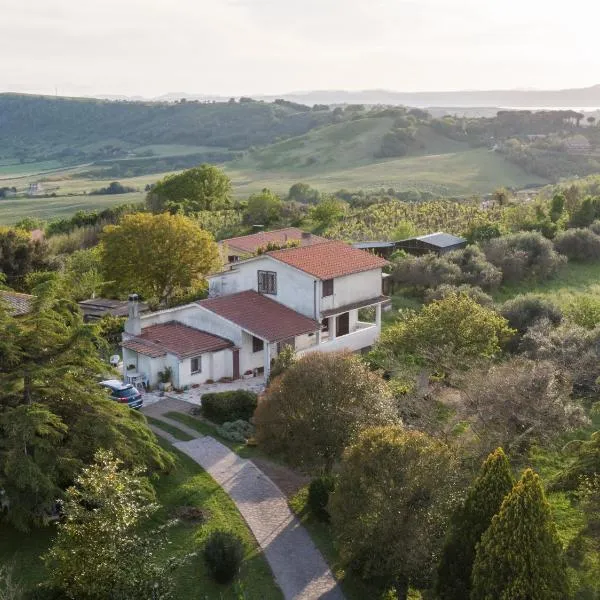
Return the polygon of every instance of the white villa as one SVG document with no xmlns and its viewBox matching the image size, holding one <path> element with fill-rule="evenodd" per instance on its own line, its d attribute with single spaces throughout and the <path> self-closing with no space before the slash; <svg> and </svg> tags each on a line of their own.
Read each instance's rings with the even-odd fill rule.
<svg viewBox="0 0 600 600">
<path fill-rule="evenodd" d="M 129 313 L 122 344 L 124 369 L 131 365 L 154 386 L 158 381 L 158 372 L 171 366 L 173 385 L 178 388 L 228 378 L 237 379 L 245 375 L 269 374 L 271 361 L 284 345 L 291 345 L 299 353 L 343 350 L 358 351 L 371 347 L 380 334 L 382 305 L 387 299 L 382 293 L 382 269 L 387 263 L 384 259 L 338 241 L 324 241 L 307 246 L 273 251 L 230 264 L 225 271 L 209 276 L 209 299 L 148 314 L 140 314 L 136 295 L 130 296 Z M 374 307 L 374 319 L 369 322 L 359 320 L 359 309 Z"/>
</svg>

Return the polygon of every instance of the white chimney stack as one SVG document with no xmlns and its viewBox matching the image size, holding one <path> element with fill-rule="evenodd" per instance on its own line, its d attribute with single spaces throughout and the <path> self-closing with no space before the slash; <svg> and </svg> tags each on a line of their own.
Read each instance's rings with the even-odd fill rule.
<svg viewBox="0 0 600 600">
<path fill-rule="evenodd" d="M 141 323 L 139 311 L 139 298 L 137 294 L 130 294 L 128 298 L 128 318 L 125 324 L 125 332 L 136 337 L 141 334 Z"/>
</svg>

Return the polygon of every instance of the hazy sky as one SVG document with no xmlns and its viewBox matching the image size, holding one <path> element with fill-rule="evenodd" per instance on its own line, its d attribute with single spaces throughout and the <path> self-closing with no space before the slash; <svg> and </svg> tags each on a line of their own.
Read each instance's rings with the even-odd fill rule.
<svg viewBox="0 0 600 600">
<path fill-rule="evenodd" d="M 273 94 L 300 90 L 381 88 L 401 91 L 518 88 L 557 88 L 586 86 L 600 83 L 600 37 L 598 33 L 599 4 L 593 0 L 105 0 L 0 0 L 0 90 L 68 94 L 117 94 L 154 96 L 170 92 L 229 95 Z"/>
</svg>

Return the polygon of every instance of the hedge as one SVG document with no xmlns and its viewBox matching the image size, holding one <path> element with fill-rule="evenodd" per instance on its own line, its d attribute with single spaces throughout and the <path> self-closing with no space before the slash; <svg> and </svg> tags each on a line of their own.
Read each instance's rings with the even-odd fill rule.
<svg viewBox="0 0 600 600">
<path fill-rule="evenodd" d="M 257 395 L 252 392 L 244 390 L 235 390 L 226 392 L 210 393 L 204 394 L 201 399 L 202 412 L 205 417 L 216 423 L 222 424 L 222 423 L 240 420 L 244 420 L 248 421 L 253 415 L 257 405 Z"/>
</svg>

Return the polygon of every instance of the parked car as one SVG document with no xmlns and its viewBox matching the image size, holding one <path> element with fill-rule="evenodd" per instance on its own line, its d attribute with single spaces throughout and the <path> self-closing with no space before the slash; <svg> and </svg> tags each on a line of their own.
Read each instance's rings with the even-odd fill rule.
<svg viewBox="0 0 600 600">
<path fill-rule="evenodd" d="M 120 403 L 127 403 L 130 408 L 137 409 L 141 408 L 143 404 L 143 398 L 141 393 L 137 388 L 130 384 L 117 380 L 107 380 L 100 382 L 100 385 L 108 390 L 112 399 Z"/>
</svg>

